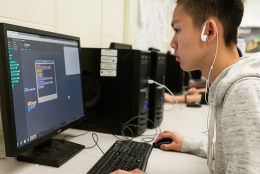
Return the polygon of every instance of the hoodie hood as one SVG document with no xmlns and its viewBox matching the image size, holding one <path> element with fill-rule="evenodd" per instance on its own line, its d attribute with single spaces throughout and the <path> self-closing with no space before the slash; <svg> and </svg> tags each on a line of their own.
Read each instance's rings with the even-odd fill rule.
<svg viewBox="0 0 260 174">
<path fill-rule="evenodd" d="M 256 53 L 245 56 L 238 62 L 237 63 L 230 66 L 223 70 L 219 76 L 215 79 L 211 86 L 209 90 L 209 104 L 212 106 L 221 106 L 224 101 L 225 95 L 226 95 L 228 91 L 235 82 L 243 78 L 250 77 L 259 77 L 260 79 L 260 52 Z"/>
</svg>

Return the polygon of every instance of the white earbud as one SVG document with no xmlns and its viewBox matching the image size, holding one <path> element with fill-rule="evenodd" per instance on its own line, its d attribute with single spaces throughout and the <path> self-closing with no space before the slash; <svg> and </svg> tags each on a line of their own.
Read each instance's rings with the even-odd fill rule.
<svg viewBox="0 0 260 174">
<path fill-rule="evenodd" d="M 207 41 L 208 38 L 207 35 L 204 35 L 205 30 L 206 26 L 206 24 L 209 22 L 207 21 L 204 26 L 201 34 L 201 39 L 203 42 Z"/>
</svg>

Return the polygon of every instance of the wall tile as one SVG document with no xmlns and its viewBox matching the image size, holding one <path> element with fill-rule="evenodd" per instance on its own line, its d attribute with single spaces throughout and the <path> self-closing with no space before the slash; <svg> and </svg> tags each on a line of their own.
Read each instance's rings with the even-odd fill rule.
<svg viewBox="0 0 260 174">
<path fill-rule="evenodd" d="M 81 47 L 100 47 L 101 43 L 101 9 L 102 11 L 101 4 L 101 0 L 65 0 L 67 1 L 61 0 L 57 0 L 57 32 L 65 34 L 77 36 L 81 38 Z"/>
<path fill-rule="evenodd" d="M 28 0 L 27 4 L 28 6 L 27 16 L 27 20 L 30 22 L 47 25 L 51 26 L 55 26 L 56 16 L 56 1 L 54 0 Z"/>
<path fill-rule="evenodd" d="M 0 0 L 0 17 L 4 17 L 14 19 L 21 20 L 25 21 L 27 17 L 27 0 Z"/>
<path fill-rule="evenodd" d="M 22 26 L 31 28 L 38 29 L 46 31 L 50 31 L 55 32 L 55 27 L 49 26 L 38 24 L 26 22 L 12 19 L 1 17 L 0 18 L 0 22 L 8 23 L 10 24 Z"/>
<path fill-rule="evenodd" d="M 118 13 L 123 15 L 124 13 L 124 8 L 125 0 L 103 0 L 103 5 L 110 8 L 111 9 L 115 10 L 117 13 L 118 11 Z"/>
<path fill-rule="evenodd" d="M 117 39 L 112 38 L 102 37 L 102 48 L 109 48 L 111 42 L 124 43 L 123 40 Z"/>
<path fill-rule="evenodd" d="M 123 40 L 124 28 L 124 16 L 121 14 L 120 14 L 114 10 L 109 8 L 110 7 L 103 6 L 103 19 L 102 32 L 102 36 L 112 38 L 114 38 L 119 40 Z"/>
</svg>

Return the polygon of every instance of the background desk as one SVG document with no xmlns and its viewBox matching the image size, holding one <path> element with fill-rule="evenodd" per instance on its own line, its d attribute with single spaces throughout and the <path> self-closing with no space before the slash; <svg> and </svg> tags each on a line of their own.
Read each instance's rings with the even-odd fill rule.
<svg viewBox="0 0 260 174">
<path fill-rule="evenodd" d="M 103 155 L 101 151 L 96 147 L 84 150 L 59 168 L 58 168 L 21 162 L 17 162 L 15 158 L 7 158 L 4 160 L 0 160 L 0 174 L 77 174 L 86 174 L 90 169 Z M 146 171 L 149 174 L 209 174 L 206 162 L 206 159 L 198 157 L 194 155 L 170 151 L 163 151 L 159 149 L 153 149 L 149 159 Z M 165 105 L 164 119 L 162 124 L 160 127 L 162 131 L 167 130 L 176 131 L 187 137 L 187 135 L 182 126 L 180 119 L 181 119 L 184 126 L 188 133 L 192 138 L 199 139 L 207 138 L 205 134 L 201 134 L 207 130 L 206 121 L 207 123 L 208 106 L 202 106 L 202 108 L 188 108 L 183 104 L 181 104 L 180 117 L 179 116 L 177 107 L 170 104 Z M 110 148 L 117 139 L 113 136 L 108 134 L 98 133 L 98 143 L 101 149 L 105 152 Z M 81 144 L 87 147 L 94 145 L 94 142 L 92 138 L 92 132 L 91 132 L 79 137 L 66 137 L 67 140 Z M 78 135 L 84 133 L 84 131 L 73 129 L 68 129 L 68 130 L 56 136 L 56 138 L 62 138 L 66 135 Z M 142 135 L 151 135 L 155 134 L 155 129 L 149 130 L 149 129 Z M 139 141 L 146 136 L 140 136 L 134 139 L 135 141 Z M 4 154 L 3 150 L 0 154 Z"/>
</svg>

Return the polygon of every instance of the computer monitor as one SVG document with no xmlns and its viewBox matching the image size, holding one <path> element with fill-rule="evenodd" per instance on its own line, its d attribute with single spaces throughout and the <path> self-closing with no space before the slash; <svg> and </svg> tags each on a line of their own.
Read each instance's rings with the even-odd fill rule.
<svg viewBox="0 0 260 174">
<path fill-rule="evenodd" d="M 1 23 L 0 26 L 0 82 L 1 106 L 3 127 L 5 143 L 6 156 L 11 157 L 17 156 L 17 160 L 30 162 L 40 164 L 49 165 L 58 167 L 64 163 L 84 148 L 84 146 L 62 140 L 52 139 L 52 137 L 73 126 L 84 118 L 84 112 L 82 94 L 82 82 L 80 66 L 80 38 L 69 36 Z"/>
</svg>

